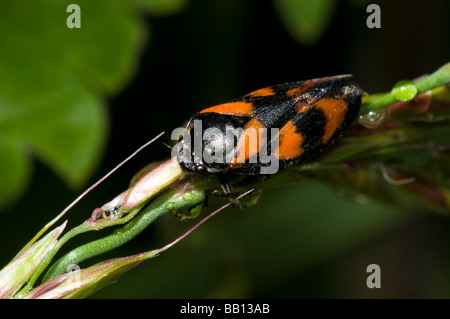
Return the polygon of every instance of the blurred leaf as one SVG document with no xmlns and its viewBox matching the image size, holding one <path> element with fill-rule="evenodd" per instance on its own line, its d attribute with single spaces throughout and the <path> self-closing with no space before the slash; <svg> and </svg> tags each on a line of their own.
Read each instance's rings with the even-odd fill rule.
<svg viewBox="0 0 450 319">
<path fill-rule="evenodd" d="M 317 0 L 313 1 L 303 0 L 275 0 L 274 4 L 282 21 L 290 34 L 295 40 L 304 45 L 312 45 L 318 41 L 328 25 L 330 21 L 336 4 L 335 0 Z"/>
<path fill-rule="evenodd" d="M 176 13 L 185 8 L 187 4 L 187 0 L 133 0 L 138 6 L 152 14 L 163 15 Z"/>
<path fill-rule="evenodd" d="M 22 145 L 18 142 L 1 138 L 0 141 L 0 180 L 2 181 L 0 184 L 0 206 L 4 206 L 10 203 L 15 199 L 19 192 L 26 184 L 30 170 L 30 166 L 27 159 L 23 154 Z"/>
<path fill-rule="evenodd" d="M 65 12 L 72 1 L 61 1 L 39 0 L 32 3 L 33 10 L 28 10 L 29 0 L 13 1 L 0 2 L 0 36 L 2 43 L 0 54 L 0 137 L 3 142 L 0 147 L 1 158 L 0 175 L 6 183 L 2 183 L 1 206 L 13 198 L 25 185 L 29 171 L 29 155 L 36 155 L 54 170 L 68 184 L 73 187 L 81 186 L 92 172 L 97 164 L 107 136 L 107 114 L 102 96 L 106 94 L 115 94 L 128 82 L 137 66 L 137 55 L 146 38 L 145 27 L 140 17 L 134 13 L 141 7 L 147 10 L 168 13 L 178 10 L 184 5 L 185 0 L 158 1 L 154 0 L 93 1 L 83 0 L 77 1 L 81 11 L 81 29 L 68 29 L 66 19 L 71 13 Z"/>
</svg>

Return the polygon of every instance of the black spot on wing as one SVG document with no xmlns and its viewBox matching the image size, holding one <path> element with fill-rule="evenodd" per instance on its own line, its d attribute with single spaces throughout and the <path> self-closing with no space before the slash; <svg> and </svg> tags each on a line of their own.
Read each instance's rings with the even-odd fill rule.
<svg viewBox="0 0 450 319">
<path fill-rule="evenodd" d="M 294 124 L 299 132 L 305 137 L 303 145 L 304 151 L 301 157 L 305 159 L 308 157 L 315 154 L 323 148 L 322 138 L 324 134 L 324 128 L 327 120 L 326 117 L 321 110 L 313 107 L 306 112 L 300 113 L 293 118 Z"/>
<path fill-rule="evenodd" d="M 296 114 L 295 107 L 296 100 L 295 102 L 292 97 L 287 95 L 286 91 L 299 86 L 302 82 L 294 82 L 269 87 L 276 93 L 274 95 L 266 96 L 246 96 L 236 101 L 252 102 L 254 107 L 254 116 L 267 128 L 280 128 Z"/>
</svg>

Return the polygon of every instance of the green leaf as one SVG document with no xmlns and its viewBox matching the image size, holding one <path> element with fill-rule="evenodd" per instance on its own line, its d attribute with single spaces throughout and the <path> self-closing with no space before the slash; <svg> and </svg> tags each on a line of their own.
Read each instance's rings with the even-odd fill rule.
<svg viewBox="0 0 450 319">
<path fill-rule="evenodd" d="M 188 2 L 187 0 L 133 0 L 138 6 L 152 14 L 161 15 L 171 14 L 176 13 L 180 11 L 186 7 Z"/>
<path fill-rule="evenodd" d="M 30 171 L 30 166 L 26 157 L 22 152 L 22 145 L 17 141 L 0 138 L 0 180 L 2 181 L 0 184 L 0 206 L 4 206 L 11 203 L 15 200 L 20 193 L 20 190 L 26 185 Z"/>
<path fill-rule="evenodd" d="M 313 1 L 305 0 L 276 0 L 274 3 L 276 9 L 281 19 L 288 31 L 295 40 L 304 45 L 312 45 L 317 42 L 330 22 L 335 6 L 335 0 L 317 0 Z"/>
<path fill-rule="evenodd" d="M 26 150 L 33 153 L 55 170 L 68 183 L 72 186 L 80 186 L 94 167 L 99 150 L 102 146 L 106 131 L 106 116 L 104 107 L 101 102 L 88 92 L 80 87 L 75 87 L 59 91 L 45 91 L 30 98 L 28 96 L 16 98 L 17 104 L 12 102 L 2 105 L 0 112 L 0 133 L 8 140 L 16 140 L 15 144 L 10 147 L 9 152 L 15 155 L 17 163 L 21 163 L 25 166 L 29 165 Z M 18 184 L 17 177 L 9 181 L 14 184 Z M 1 166 L 0 171 L 9 170 L 7 166 Z M 1 172 L 0 174 L 9 174 L 9 172 Z M 22 181 L 27 176 L 21 176 Z"/>
<path fill-rule="evenodd" d="M 36 0 L 31 3 L 26 0 L 0 1 L 0 36 L 2 43 L 0 54 L 0 138 L 3 142 L 0 146 L 0 175 L 4 181 L 0 198 L 0 206 L 12 200 L 26 184 L 28 178 L 31 154 L 48 164 L 69 186 L 80 187 L 93 171 L 99 161 L 107 135 L 107 114 L 104 96 L 116 94 L 129 81 L 137 67 L 137 56 L 147 37 L 142 17 L 137 15 L 137 9 L 169 13 L 181 9 L 186 0 L 124 0 L 120 1 L 98 0 L 94 1 L 84 0 L 77 1 L 80 11 L 81 28 L 68 29 L 66 21 L 73 11 L 66 12 L 71 1 Z"/>
</svg>

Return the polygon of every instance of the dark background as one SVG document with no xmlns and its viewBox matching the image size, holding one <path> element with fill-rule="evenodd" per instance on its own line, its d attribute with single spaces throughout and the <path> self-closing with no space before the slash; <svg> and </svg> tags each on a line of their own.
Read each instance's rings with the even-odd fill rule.
<svg viewBox="0 0 450 319">
<path fill-rule="evenodd" d="M 310 180 L 264 192 L 258 204 L 247 210 L 226 209 L 172 249 L 130 271 L 114 284 L 93 296 L 100 298 L 200 298 L 215 297 L 238 298 L 450 298 L 450 258 L 448 252 L 450 225 L 448 217 L 425 211 L 421 213 L 404 211 L 387 203 L 371 201 L 363 205 L 344 197 L 328 186 Z M 381 29 L 367 29 L 366 3 L 357 5 L 357 1 L 339 1 L 330 24 L 318 42 L 310 46 L 301 45 L 288 34 L 270 1 L 218 1 L 192 0 L 183 12 L 167 17 L 147 16 L 151 42 L 142 49 L 137 74 L 120 94 L 108 100 L 110 115 L 110 135 L 101 164 L 89 183 L 94 182 L 141 145 L 162 131 L 167 131 L 162 140 L 170 145 L 170 132 L 185 123 L 193 113 L 209 106 L 222 103 L 268 85 L 338 74 L 353 74 L 364 90 L 372 93 L 386 91 L 400 79 L 411 79 L 432 71 L 449 61 L 450 6 L 448 1 L 377 1 L 381 8 Z M 44 165 L 35 160 L 33 181 L 20 201 L 8 209 L 8 224 L 0 234 L 2 246 L 1 263 L 5 264 L 46 222 L 78 195 L 80 191 L 72 191 Z M 71 222 L 83 222 L 92 210 L 124 190 L 134 173 L 149 162 L 170 157 L 170 149 L 158 142 L 145 150 L 75 207 L 69 216 Z M 108 256 L 123 256 L 160 247 L 174 239 L 194 223 L 180 223 L 167 214 L 137 238 Z M 366 288 L 366 267 L 373 263 L 380 264 L 382 289 Z M 203 211 L 202 216 L 226 201 L 213 199 L 211 207 Z M 68 249 L 79 243 L 77 239 L 68 244 Z M 97 238 L 97 233 L 83 237 L 88 239 Z"/>
</svg>

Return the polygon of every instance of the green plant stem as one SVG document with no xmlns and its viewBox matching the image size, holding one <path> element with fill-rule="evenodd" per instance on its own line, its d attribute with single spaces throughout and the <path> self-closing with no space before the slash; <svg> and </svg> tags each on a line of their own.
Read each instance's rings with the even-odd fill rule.
<svg viewBox="0 0 450 319">
<path fill-rule="evenodd" d="M 450 63 L 447 63 L 436 71 L 430 75 L 421 78 L 414 82 L 418 90 L 417 94 L 419 94 L 435 88 L 441 86 L 450 84 Z M 393 95 L 390 91 L 389 93 L 385 93 L 375 94 L 364 96 L 362 100 L 362 104 L 360 114 L 363 115 L 371 111 L 375 111 L 384 108 L 397 102 L 400 102 Z"/>
<path fill-rule="evenodd" d="M 78 264 L 87 259 L 111 250 L 120 246 L 132 239 L 141 232 L 160 216 L 169 211 L 191 207 L 200 203 L 204 200 L 205 194 L 203 190 L 198 190 L 179 196 L 173 189 L 169 189 L 157 198 L 146 208 L 138 215 L 127 224 L 121 228 L 116 230 L 110 235 L 81 246 L 76 248 L 62 257 L 52 265 L 44 277 L 44 282 L 53 278 L 66 271 L 67 267 L 72 264 Z"/>
<path fill-rule="evenodd" d="M 417 80 L 415 83 L 418 89 L 419 93 L 423 93 L 424 92 L 440 86 L 449 84 L 450 82 L 450 63 L 447 63 L 432 74 L 430 75 Z"/>
<path fill-rule="evenodd" d="M 72 229 L 67 233 L 60 239 L 52 250 L 40 264 L 33 275 L 28 282 L 15 297 L 19 298 L 27 293 L 32 289 L 34 284 L 39 277 L 49 264 L 53 258 L 63 245 L 69 240 L 76 236 L 89 231 L 102 229 L 103 228 L 126 223 L 128 221 L 134 217 L 141 209 L 143 205 L 141 205 L 122 218 L 117 219 L 113 220 L 106 219 L 97 224 L 93 223 L 84 223 Z"/>
</svg>

